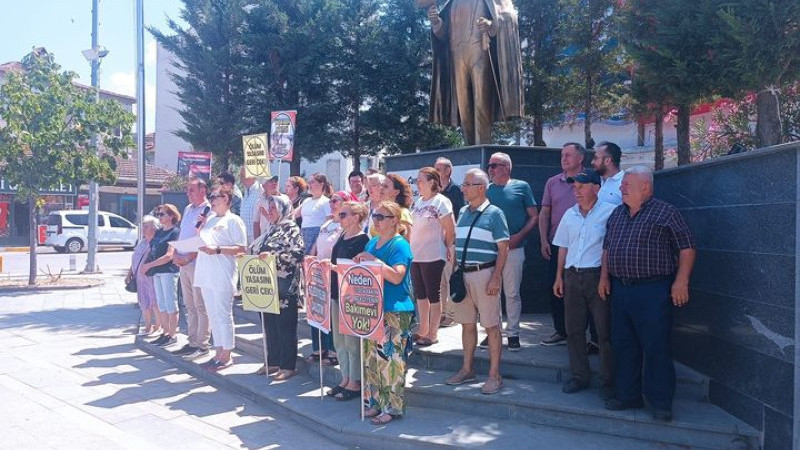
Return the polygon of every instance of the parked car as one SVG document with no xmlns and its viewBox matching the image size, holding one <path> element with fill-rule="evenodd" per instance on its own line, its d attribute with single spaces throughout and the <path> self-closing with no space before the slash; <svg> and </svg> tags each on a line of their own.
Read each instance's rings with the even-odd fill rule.
<svg viewBox="0 0 800 450">
<path fill-rule="evenodd" d="M 48 217 L 45 245 L 50 246 L 60 253 L 76 253 L 86 248 L 88 244 L 88 210 L 61 210 L 51 212 Z M 128 250 L 133 249 L 137 243 L 138 233 L 137 227 L 125 218 L 109 212 L 99 211 L 97 216 L 98 224 L 97 230 L 98 246 L 120 246 Z"/>
</svg>

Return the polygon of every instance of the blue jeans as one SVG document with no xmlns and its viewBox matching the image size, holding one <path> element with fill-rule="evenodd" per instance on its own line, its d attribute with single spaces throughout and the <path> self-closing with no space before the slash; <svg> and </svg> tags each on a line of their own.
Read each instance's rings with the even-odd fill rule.
<svg viewBox="0 0 800 450">
<path fill-rule="evenodd" d="M 625 285 L 615 277 L 612 281 L 611 316 L 611 342 L 614 353 L 616 386 L 616 397 L 623 402 L 635 402 L 641 400 L 642 393 L 656 409 L 670 410 L 675 389 L 675 372 L 671 352 L 672 302 L 670 296 L 672 279 L 669 278 L 629 285 Z"/>
</svg>

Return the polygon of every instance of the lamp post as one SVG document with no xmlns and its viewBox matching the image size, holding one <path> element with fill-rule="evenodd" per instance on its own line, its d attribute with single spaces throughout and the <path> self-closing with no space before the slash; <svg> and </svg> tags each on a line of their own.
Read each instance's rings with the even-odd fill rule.
<svg viewBox="0 0 800 450">
<path fill-rule="evenodd" d="M 97 232 L 99 194 L 97 181 L 90 179 L 89 190 L 88 238 L 88 246 L 87 263 L 84 273 L 97 273 L 96 257 L 98 237 Z M 108 54 L 108 50 L 99 46 L 98 41 L 98 6 L 99 0 L 93 0 L 92 5 L 92 48 L 82 52 L 84 56 L 91 64 L 91 85 L 95 92 L 95 101 L 99 103 L 99 89 L 98 72 L 101 59 Z M 97 147 L 97 135 L 92 137 L 91 146 Z"/>
<path fill-rule="evenodd" d="M 137 58 L 136 62 L 137 84 L 136 94 L 137 108 L 137 152 L 138 157 L 137 161 L 138 165 L 137 188 L 137 214 L 139 222 L 144 216 L 146 192 L 146 161 L 145 138 L 145 77 L 144 54 L 144 15 L 143 0 L 136 0 L 136 52 Z M 139 237 L 141 240 L 142 234 L 142 229 L 140 225 L 139 230 Z"/>
</svg>

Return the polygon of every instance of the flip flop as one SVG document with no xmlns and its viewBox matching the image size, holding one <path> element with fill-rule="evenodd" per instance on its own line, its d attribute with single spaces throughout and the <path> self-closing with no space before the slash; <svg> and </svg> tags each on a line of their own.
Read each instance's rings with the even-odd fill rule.
<svg viewBox="0 0 800 450">
<path fill-rule="evenodd" d="M 311 354 L 305 358 L 305 361 L 310 364 L 316 363 L 320 361 L 320 354 L 318 353 L 313 353 Z"/>
<path fill-rule="evenodd" d="M 360 390 L 354 391 L 346 388 L 341 391 L 335 395 L 336 401 L 348 401 L 360 397 Z"/>
<path fill-rule="evenodd" d="M 386 413 L 381 414 L 376 416 L 371 419 L 371 423 L 378 426 L 383 425 L 389 424 L 391 422 L 396 418 L 400 418 L 400 416 L 394 416 L 390 414 Z"/>
<path fill-rule="evenodd" d="M 345 388 L 339 385 L 338 385 L 328 391 L 326 395 L 331 397 L 335 397 L 340 393 L 345 390 L 347 390 Z"/>
<path fill-rule="evenodd" d="M 437 341 L 439 340 L 432 340 L 428 338 L 422 337 L 415 342 L 417 346 L 421 347 L 425 347 L 433 345 L 439 342 Z"/>
</svg>

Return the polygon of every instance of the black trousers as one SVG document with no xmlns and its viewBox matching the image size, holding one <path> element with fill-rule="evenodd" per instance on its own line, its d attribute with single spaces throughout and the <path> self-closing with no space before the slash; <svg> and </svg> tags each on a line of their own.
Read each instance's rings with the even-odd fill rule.
<svg viewBox="0 0 800 450">
<path fill-rule="evenodd" d="M 555 296 L 552 288 L 555 282 L 558 266 L 558 255 L 560 247 L 551 243 L 551 256 L 548 262 L 548 267 L 546 283 L 550 296 L 550 304 L 551 314 L 553 318 L 553 325 L 556 332 L 563 337 L 567 337 L 567 333 L 565 323 L 565 314 L 564 303 L 562 299 Z"/>
<path fill-rule="evenodd" d="M 297 300 L 289 302 L 289 306 L 280 310 L 280 314 L 276 314 L 262 313 L 262 318 L 266 326 L 266 333 L 268 349 L 268 366 L 277 366 L 285 370 L 295 370 L 298 354 L 298 340 L 297 336 L 298 316 Z"/>
</svg>

